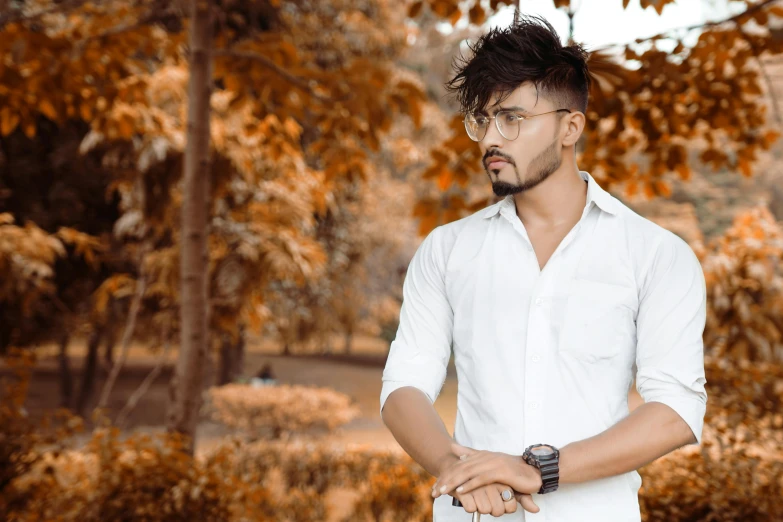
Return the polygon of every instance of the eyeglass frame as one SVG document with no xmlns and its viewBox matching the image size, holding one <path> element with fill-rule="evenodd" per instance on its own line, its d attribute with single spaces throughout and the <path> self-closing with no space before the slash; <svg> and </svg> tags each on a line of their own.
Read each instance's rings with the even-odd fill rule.
<svg viewBox="0 0 783 522">
<path fill-rule="evenodd" d="M 506 137 L 500 128 L 497 118 L 501 113 L 518 113 L 518 110 L 510 109 L 503 109 L 498 111 L 492 116 L 486 116 L 488 120 L 495 119 L 495 125 L 500 135 L 505 139 L 509 141 L 515 141 L 519 136 L 519 129 L 521 124 L 524 120 L 543 115 L 559 112 L 563 112 L 572 113 L 573 111 L 569 109 L 563 108 L 533 115 L 518 115 L 519 120 L 517 124 L 517 136 L 512 139 Z M 484 139 L 489 128 L 489 122 L 488 122 L 480 139 L 474 139 L 468 129 L 468 118 L 472 116 L 475 120 L 475 113 L 466 113 L 463 122 L 466 132 L 472 141 L 480 142 Z"/>
</svg>

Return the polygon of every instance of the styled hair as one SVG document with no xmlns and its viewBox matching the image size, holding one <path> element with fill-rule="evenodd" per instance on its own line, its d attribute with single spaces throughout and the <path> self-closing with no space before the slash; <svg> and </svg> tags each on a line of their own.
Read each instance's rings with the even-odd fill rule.
<svg viewBox="0 0 783 522">
<path fill-rule="evenodd" d="M 532 82 L 538 94 L 550 100 L 560 109 L 565 108 L 586 112 L 590 83 L 587 62 L 587 52 L 580 44 L 564 46 L 551 24 L 541 17 L 531 16 L 522 16 L 509 27 L 492 29 L 469 46 L 473 56 L 469 59 L 461 57 L 454 62 L 455 76 L 446 83 L 446 90 L 455 95 L 463 113 L 484 111 L 494 93 L 501 102 L 524 82 Z"/>
</svg>

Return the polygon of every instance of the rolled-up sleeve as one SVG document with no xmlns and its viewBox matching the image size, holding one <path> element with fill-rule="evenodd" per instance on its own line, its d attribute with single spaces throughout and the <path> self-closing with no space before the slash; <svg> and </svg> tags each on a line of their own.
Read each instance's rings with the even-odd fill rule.
<svg viewBox="0 0 783 522">
<path fill-rule="evenodd" d="M 644 273 L 637 319 L 637 389 L 645 402 L 658 402 L 668 405 L 688 424 L 695 436 L 697 445 L 701 443 L 707 396 L 705 385 L 703 335 L 706 317 L 706 289 L 703 271 L 697 258 L 687 243 L 672 234 L 666 236 L 657 246 L 650 263 Z"/>
<path fill-rule="evenodd" d="M 382 377 L 382 389 L 380 399 L 381 412 L 388 397 L 395 390 L 408 385 L 422 390 L 433 403 L 439 394 L 445 381 L 447 366 L 451 352 L 453 312 L 446 295 L 444 282 L 445 256 L 441 240 L 444 227 L 438 227 L 427 236 L 417 250 L 409 265 L 403 285 L 403 298 L 398 329 L 391 345 Z"/>
</svg>

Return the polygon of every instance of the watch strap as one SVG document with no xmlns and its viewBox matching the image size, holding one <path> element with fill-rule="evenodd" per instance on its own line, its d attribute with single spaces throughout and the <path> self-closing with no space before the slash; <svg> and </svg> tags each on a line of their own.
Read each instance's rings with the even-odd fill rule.
<svg viewBox="0 0 783 522">
<path fill-rule="evenodd" d="M 554 450 L 553 454 L 540 457 L 532 454 L 531 449 L 534 447 L 541 446 L 544 444 L 535 444 L 528 447 L 523 454 L 523 458 L 528 464 L 537 468 L 540 472 L 542 480 L 542 485 L 538 492 L 540 494 L 550 493 L 557 490 L 559 486 L 559 450 L 552 446 L 546 445 Z"/>
</svg>

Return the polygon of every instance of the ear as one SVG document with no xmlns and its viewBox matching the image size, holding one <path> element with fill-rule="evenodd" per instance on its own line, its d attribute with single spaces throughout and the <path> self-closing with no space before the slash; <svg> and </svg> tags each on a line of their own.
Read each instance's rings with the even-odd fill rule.
<svg viewBox="0 0 783 522">
<path fill-rule="evenodd" d="M 582 135 L 586 122 L 585 116 L 582 112 L 576 111 L 564 116 L 562 123 L 565 127 L 565 133 L 562 143 L 564 147 L 574 146 Z"/>
</svg>

